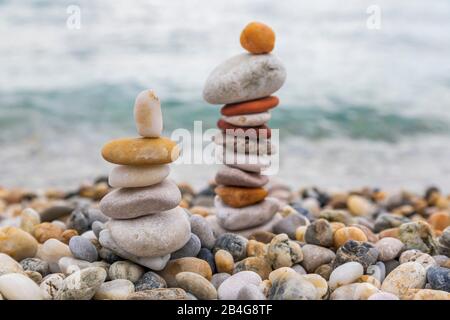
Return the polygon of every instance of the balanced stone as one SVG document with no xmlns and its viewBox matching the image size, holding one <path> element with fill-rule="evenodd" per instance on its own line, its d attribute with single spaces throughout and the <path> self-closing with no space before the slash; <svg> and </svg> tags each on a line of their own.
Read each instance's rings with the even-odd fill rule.
<svg viewBox="0 0 450 320">
<path fill-rule="evenodd" d="M 263 112 L 259 113 L 247 114 L 242 115 L 230 116 L 222 116 L 222 119 L 226 122 L 231 124 L 235 126 L 245 127 L 249 127 L 260 126 L 264 124 L 270 120 L 271 116 L 272 115 L 268 112 Z"/>
<path fill-rule="evenodd" d="M 113 258 L 109 252 L 108 257 L 113 259 L 111 261 L 112 263 L 116 261 L 118 256 L 129 260 L 141 265 L 157 271 L 162 270 L 166 265 L 170 258 L 170 254 L 154 257 L 139 257 L 127 252 L 118 246 L 112 238 L 109 230 L 104 230 L 100 232 L 99 242 L 104 247 L 100 252 L 101 255 L 103 249 L 107 248 L 113 252 L 114 255 Z"/>
<path fill-rule="evenodd" d="M 180 206 L 173 209 L 159 213 L 133 219 L 125 220 L 113 220 L 108 222 L 107 226 L 111 233 L 113 240 L 124 250 L 136 256 L 150 257 L 163 256 L 179 249 L 184 246 L 190 237 L 190 226 L 188 218 L 184 210 Z"/>
<path fill-rule="evenodd" d="M 222 202 L 231 207 L 236 208 L 240 208 L 252 205 L 262 201 L 266 197 L 268 193 L 266 189 L 262 188 L 250 188 L 238 187 L 224 186 L 220 186 L 215 188 L 216 194 L 221 198 Z"/>
<path fill-rule="evenodd" d="M 255 100 L 241 102 L 239 103 L 227 104 L 221 108 L 221 114 L 224 116 L 229 116 L 229 117 L 233 116 L 250 114 L 266 112 L 270 109 L 275 108 L 279 103 L 278 97 L 274 96 L 267 97 Z"/>
<path fill-rule="evenodd" d="M 269 53 L 273 50 L 275 43 L 275 33 L 270 27 L 263 23 L 259 22 L 251 22 L 245 27 L 241 33 L 240 38 L 240 42 L 242 47 L 251 53 L 256 54 L 260 54 Z"/>
<path fill-rule="evenodd" d="M 163 164 L 161 165 L 143 165 L 139 166 L 123 165 L 115 166 L 111 171 L 109 175 L 109 183 L 112 187 L 119 188 L 133 188 L 151 186 L 157 184 L 161 182 L 168 176 L 170 172 L 170 166 Z"/>
<path fill-rule="evenodd" d="M 230 135 L 225 134 L 221 131 L 216 134 L 213 138 L 215 144 L 224 148 L 226 152 L 230 152 L 243 154 L 250 155 L 260 155 L 262 156 L 276 154 L 277 150 L 276 145 L 271 143 L 272 141 L 271 139 L 267 139 L 263 137 L 261 139 L 257 138 Z"/>
<path fill-rule="evenodd" d="M 271 136 L 271 129 L 265 124 L 257 126 L 245 127 L 241 127 L 233 125 L 227 122 L 222 119 L 217 121 L 217 127 L 223 131 L 226 135 L 230 135 L 238 137 L 247 137 L 251 139 L 269 139 Z"/>
<path fill-rule="evenodd" d="M 158 138 L 124 138 L 111 141 L 104 145 L 102 151 L 102 155 L 105 160 L 114 164 L 129 165 L 165 164 L 173 162 L 178 158 L 180 150 L 174 141 L 164 137 Z"/>
<path fill-rule="evenodd" d="M 121 188 L 114 190 L 103 197 L 100 203 L 100 208 L 103 213 L 108 216 L 115 219 L 130 219 L 157 213 L 175 208 L 181 202 L 181 194 L 176 184 L 171 179 L 165 179 L 164 181 L 158 184 L 147 187 L 137 188 Z"/>
<path fill-rule="evenodd" d="M 134 106 L 134 116 L 137 130 L 140 135 L 144 137 L 154 137 L 152 138 L 160 137 L 163 127 L 163 122 L 160 101 L 153 90 L 145 90 L 140 92 L 136 98 Z"/>
<path fill-rule="evenodd" d="M 227 60 L 215 68 L 209 76 L 205 84 L 203 92 L 203 96 L 206 101 L 212 104 L 223 104 L 241 102 L 260 98 L 268 96 L 281 88 L 286 78 L 286 72 L 284 67 L 280 60 L 275 56 L 271 54 L 259 55 L 243 54 L 239 54 Z"/>
<path fill-rule="evenodd" d="M 268 183 L 269 180 L 267 176 L 254 173 L 247 172 L 234 168 L 223 165 L 219 170 L 216 175 L 215 180 L 217 184 L 232 186 L 249 187 L 261 187 Z"/>
<path fill-rule="evenodd" d="M 217 195 L 215 199 L 216 214 L 219 224 L 224 228 L 230 230 L 240 230 L 258 226 L 268 222 L 276 213 L 279 208 L 279 203 L 277 199 L 268 197 L 260 203 L 241 208 L 233 208 L 226 206 Z"/>
</svg>

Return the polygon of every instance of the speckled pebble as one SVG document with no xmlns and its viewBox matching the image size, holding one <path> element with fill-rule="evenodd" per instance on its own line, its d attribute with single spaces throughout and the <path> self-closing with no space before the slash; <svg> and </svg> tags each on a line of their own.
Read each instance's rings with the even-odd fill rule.
<svg viewBox="0 0 450 320">
<path fill-rule="evenodd" d="M 221 249 L 225 250 L 231 253 L 235 261 L 240 261 L 246 257 L 246 251 L 248 240 L 241 236 L 235 234 L 229 233 L 225 233 L 218 237 L 215 242 L 213 251 L 214 253 Z"/>
<path fill-rule="evenodd" d="M 295 242 L 290 240 L 286 234 L 280 234 L 274 237 L 268 247 L 267 258 L 271 264 L 274 269 L 282 267 L 290 267 L 296 263 L 303 261 L 303 255 L 302 250 L 299 244 Z"/>
<path fill-rule="evenodd" d="M 37 258 L 26 258 L 20 262 L 21 266 L 22 266 L 23 270 L 34 271 L 38 272 L 44 277 L 49 274 L 49 265 L 47 262 Z"/>
<path fill-rule="evenodd" d="M 165 280 L 160 276 L 154 272 L 150 271 L 142 275 L 135 283 L 135 290 L 137 291 L 141 291 L 154 289 L 159 288 L 166 288 L 167 284 Z"/>
<path fill-rule="evenodd" d="M 141 278 L 145 271 L 143 267 L 140 266 L 129 261 L 117 261 L 110 266 L 109 272 L 109 276 L 111 280 L 122 279 L 126 279 L 134 283 L 138 281 Z"/>
</svg>

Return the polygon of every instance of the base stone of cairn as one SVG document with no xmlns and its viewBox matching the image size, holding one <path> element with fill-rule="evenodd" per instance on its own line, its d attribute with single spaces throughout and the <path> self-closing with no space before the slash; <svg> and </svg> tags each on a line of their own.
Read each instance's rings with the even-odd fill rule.
<svg viewBox="0 0 450 320">
<path fill-rule="evenodd" d="M 109 249 L 119 256 L 154 270 L 163 270 L 170 258 L 170 254 L 182 248 L 191 238 L 190 222 L 187 212 L 178 206 L 181 200 L 181 194 L 176 184 L 167 178 L 170 172 L 169 164 L 177 159 L 179 155 L 179 150 L 175 142 L 167 138 L 161 136 L 163 124 L 160 101 L 153 91 L 145 90 L 137 96 L 134 108 L 134 114 L 137 130 L 141 137 L 137 138 L 126 138 L 110 141 L 102 148 L 102 155 L 105 160 L 116 165 L 109 174 L 109 182 L 111 186 L 117 188 L 105 196 L 100 203 L 100 210 L 112 219 L 106 223 L 106 228 L 100 232 L 99 239 L 100 244 Z"/>
<path fill-rule="evenodd" d="M 270 53 L 274 49 L 275 35 L 271 28 L 261 23 L 252 22 L 241 32 L 240 44 L 249 52 L 232 57 L 215 68 L 209 76 L 204 87 L 203 96 L 206 101 L 212 104 L 224 104 L 217 127 L 222 131 L 214 137 L 218 157 L 224 164 L 216 174 L 215 180 L 218 185 L 214 202 L 216 215 L 207 218 L 217 234 L 231 232 L 246 236 L 258 230 L 272 231 L 273 226 L 282 218 L 279 214 L 280 204 L 276 198 L 268 197 L 268 192 L 264 187 L 270 179 L 261 173 L 270 165 L 270 156 L 276 152 L 271 142 L 271 131 L 267 124 L 271 117 L 270 111 L 279 104 L 279 98 L 271 95 L 281 88 L 286 78 L 286 71 L 281 61 L 274 55 Z"/>
</svg>

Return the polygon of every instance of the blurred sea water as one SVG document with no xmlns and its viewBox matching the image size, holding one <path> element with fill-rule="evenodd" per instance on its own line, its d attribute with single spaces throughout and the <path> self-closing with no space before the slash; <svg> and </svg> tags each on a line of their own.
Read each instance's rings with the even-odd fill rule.
<svg viewBox="0 0 450 320">
<path fill-rule="evenodd" d="M 0 0 L 0 185 L 35 187 L 54 186 L 68 188 L 107 172 L 110 167 L 100 157 L 101 146 L 112 138 L 136 135 L 133 121 L 132 108 L 136 94 L 146 88 L 155 89 L 162 101 L 166 135 L 176 128 L 192 129 L 194 120 L 203 120 L 205 128 L 214 127 L 219 114 L 219 106 L 208 105 L 201 97 L 203 85 L 210 71 L 224 60 L 243 51 L 239 44 L 240 30 L 251 20 L 263 21 L 272 26 L 277 34 L 275 53 L 284 61 L 288 74 L 287 84 L 277 93 L 282 103 L 272 113 L 271 127 L 281 129 L 281 168 L 277 178 L 295 187 L 314 185 L 330 188 L 346 188 L 366 186 L 420 190 L 432 184 L 450 191 L 450 2 L 446 0 L 425 1 L 419 0 L 382 0 L 375 2 L 381 8 L 381 30 L 367 29 L 367 9 L 374 1 L 359 0 L 273 1 L 139 0 L 24 1 Z M 198 188 L 214 177 L 215 166 L 173 166 L 174 180 L 191 182 Z M 78 5 L 81 11 L 81 28 L 73 31 L 66 26 L 68 5 Z"/>
</svg>

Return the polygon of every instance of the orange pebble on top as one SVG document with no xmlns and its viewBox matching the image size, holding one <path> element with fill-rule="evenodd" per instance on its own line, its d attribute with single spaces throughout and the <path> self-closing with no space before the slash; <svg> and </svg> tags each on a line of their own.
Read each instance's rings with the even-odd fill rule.
<svg viewBox="0 0 450 320">
<path fill-rule="evenodd" d="M 269 53 L 273 50 L 275 43 L 275 34 L 273 30 L 268 26 L 262 23 L 258 22 L 251 22 L 245 27 L 241 33 L 240 40 L 242 47 L 251 53 L 256 54 L 262 54 Z"/>
</svg>

